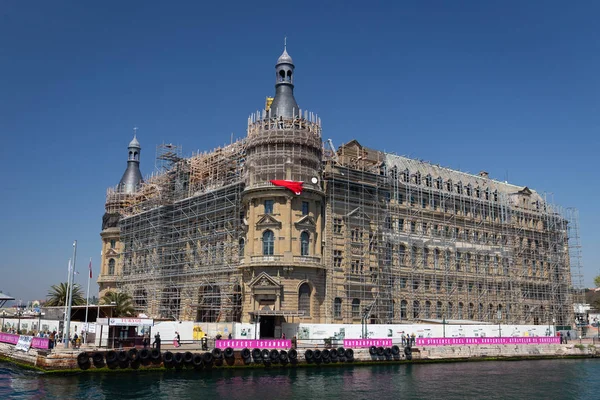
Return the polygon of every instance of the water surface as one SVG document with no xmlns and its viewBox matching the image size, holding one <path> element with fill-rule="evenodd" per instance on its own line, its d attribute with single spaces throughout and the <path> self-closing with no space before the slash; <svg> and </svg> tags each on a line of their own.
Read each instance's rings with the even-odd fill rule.
<svg viewBox="0 0 600 400">
<path fill-rule="evenodd" d="M 26 371 L 7 363 L 0 362 L 0 398 L 21 399 L 178 399 L 191 398 L 235 400 L 240 399 L 310 399 L 374 399 L 378 400 L 397 399 L 462 399 L 466 398 L 505 399 L 586 399 L 599 398 L 600 382 L 600 359 L 573 360 L 501 361 L 402 365 L 385 365 L 335 368 L 327 367 L 289 369 L 217 370 L 196 372 L 191 370 L 157 372 L 105 373 L 90 373 L 66 376 L 47 375 Z"/>
</svg>

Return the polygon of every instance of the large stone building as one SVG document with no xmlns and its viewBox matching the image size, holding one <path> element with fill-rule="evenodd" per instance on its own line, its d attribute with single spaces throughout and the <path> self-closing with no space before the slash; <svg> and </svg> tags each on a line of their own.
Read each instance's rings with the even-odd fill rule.
<svg viewBox="0 0 600 400">
<path fill-rule="evenodd" d="M 473 320 L 504 323 L 569 324 L 573 319 L 573 297 L 568 234 L 578 225 L 567 214 L 532 189 L 493 180 L 484 172 L 474 175 L 368 148 L 353 140 L 337 148 L 323 146 L 320 117 L 299 107 L 294 98 L 294 63 L 285 49 L 275 65 L 275 97 L 267 100 L 267 108 L 248 117 L 247 137 L 224 147 L 183 159 L 174 145 L 160 145 L 157 152 L 164 168 L 143 183 L 139 169 L 140 146 L 135 138 L 129 145 L 128 167 L 118 187 L 108 191 L 102 234 L 103 256 L 99 283 L 101 292 L 114 288 L 131 294 L 137 310 L 155 318 L 211 322 L 260 320 L 263 337 L 276 334 L 282 322 L 341 323 L 397 323 L 436 319 Z"/>
</svg>

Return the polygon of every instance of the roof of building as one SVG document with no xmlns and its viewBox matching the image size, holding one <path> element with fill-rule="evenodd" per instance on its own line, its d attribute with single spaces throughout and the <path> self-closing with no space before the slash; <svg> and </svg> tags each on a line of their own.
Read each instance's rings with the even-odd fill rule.
<svg viewBox="0 0 600 400">
<path fill-rule="evenodd" d="M 135 134 L 134 137 L 131 141 L 128 146 L 130 149 L 131 147 L 140 148 L 141 150 L 141 146 Z"/>
<path fill-rule="evenodd" d="M 278 64 L 282 64 L 286 63 L 289 64 L 293 64 L 293 60 L 289 54 L 288 54 L 286 49 L 284 46 L 284 50 L 280 57 L 278 58 L 277 63 Z"/>
<path fill-rule="evenodd" d="M 362 146 L 357 140 L 353 140 L 339 147 L 346 148 L 349 146 L 358 146 L 361 150 L 360 157 L 370 163 L 370 165 L 377 166 L 385 165 L 388 171 L 395 168 L 399 174 L 407 171 L 412 178 L 415 174 L 419 174 L 423 182 L 429 175 L 434 181 L 441 178 L 445 184 L 451 182 L 453 186 L 453 190 L 456 190 L 456 185 L 460 185 L 464 188 L 470 186 L 474 191 L 477 188 L 485 192 L 487 189 L 491 193 L 497 192 L 508 196 L 516 194 L 522 194 L 530 196 L 532 204 L 538 200 L 541 204 L 544 199 L 535 191 L 525 186 L 519 186 L 505 182 L 498 181 L 490 178 L 486 172 L 482 172 L 478 175 L 460 171 L 445 167 L 425 161 L 411 158 L 369 148 Z"/>
</svg>

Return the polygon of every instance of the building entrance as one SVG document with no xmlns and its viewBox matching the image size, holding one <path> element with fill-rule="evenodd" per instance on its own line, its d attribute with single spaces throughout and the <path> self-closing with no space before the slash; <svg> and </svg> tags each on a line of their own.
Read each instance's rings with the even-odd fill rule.
<svg viewBox="0 0 600 400">
<path fill-rule="evenodd" d="M 275 336 L 275 316 L 261 316 L 260 319 L 260 338 L 274 338 Z"/>
</svg>

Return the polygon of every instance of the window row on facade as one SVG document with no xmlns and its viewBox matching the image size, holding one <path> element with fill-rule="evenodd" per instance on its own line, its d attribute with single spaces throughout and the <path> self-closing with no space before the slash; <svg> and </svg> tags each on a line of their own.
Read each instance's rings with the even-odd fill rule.
<svg viewBox="0 0 600 400">
<path fill-rule="evenodd" d="M 435 318 L 440 319 L 444 318 L 449 319 L 491 320 L 500 317 L 506 318 L 508 315 L 501 315 L 505 312 L 503 304 L 491 304 L 477 303 L 430 301 L 429 300 L 423 301 L 416 300 L 412 301 L 412 306 L 409 311 L 409 301 L 402 300 L 397 314 L 393 311 L 394 316 L 402 320 Z M 355 298 L 350 301 L 350 314 L 353 319 L 357 319 L 362 318 L 361 299 Z M 334 300 L 334 305 L 333 310 L 334 318 L 339 319 L 343 318 L 343 299 L 337 296 Z"/>
</svg>

